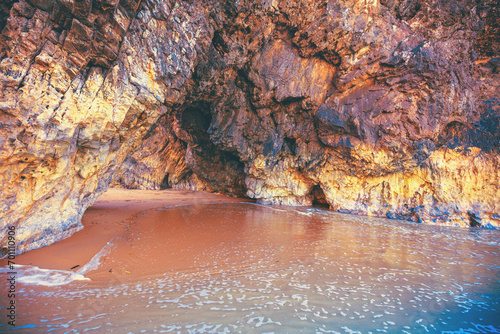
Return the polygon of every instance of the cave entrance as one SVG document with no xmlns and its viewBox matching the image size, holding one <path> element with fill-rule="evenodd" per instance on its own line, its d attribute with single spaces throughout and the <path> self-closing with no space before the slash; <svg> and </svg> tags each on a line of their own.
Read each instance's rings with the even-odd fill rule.
<svg viewBox="0 0 500 334">
<path fill-rule="evenodd" d="M 330 206 L 326 199 L 326 197 L 322 189 L 319 185 L 316 185 L 312 187 L 311 191 L 312 201 L 312 205 L 316 207 L 327 208 L 331 207 Z"/>
<path fill-rule="evenodd" d="M 160 189 L 162 190 L 171 188 L 169 186 L 169 173 L 167 173 L 164 177 L 161 184 Z"/>
<path fill-rule="evenodd" d="M 197 138 L 201 136 L 202 137 L 208 137 L 207 131 L 209 128 L 212 119 L 209 110 L 209 106 L 204 103 L 196 103 L 198 104 L 187 107 L 182 113 L 181 116 L 181 123 L 183 128 L 189 133 Z M 202 138 L 206 140 L 208 138 Z"/>
</svg>

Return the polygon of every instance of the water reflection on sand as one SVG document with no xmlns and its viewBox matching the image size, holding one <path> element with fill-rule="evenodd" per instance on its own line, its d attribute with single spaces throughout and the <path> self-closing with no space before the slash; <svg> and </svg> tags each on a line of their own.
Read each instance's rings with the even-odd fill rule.
<svg viewBox="0 0 500 334">
<path fill-rule="evenodd" d="M 443 332 L 498 333 L 500 329 L 500 237 L 500 231 L 427 226 L 410 223 L 338 214 L 318 209 L 288 209 L 267 207 L 243 203 L 229 204 L 189 205 L 149 211 L 130 219 L 127 233 L 114 241 L 109 253 L 101 258 L 99 269 L 85 275 L 92 281 L 78 281 L 58 286 L 23 285 L 18 301 L 23 314 L 18 315 L 18 326 L 37 326 L 34 332 L 85 332 L 148 333 L 152 332 L 209 333 L 297 333 L 360 333 L 379 332 L 398 333 Z M 21 328 L 12 332 L 33 333 L 33 328 Z"/>
</svg>

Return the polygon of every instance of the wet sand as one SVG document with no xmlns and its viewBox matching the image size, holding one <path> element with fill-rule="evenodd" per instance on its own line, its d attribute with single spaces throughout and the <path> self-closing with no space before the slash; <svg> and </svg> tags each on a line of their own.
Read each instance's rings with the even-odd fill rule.
<svg viewBox="0 0 500 334">
<path fill-rule="evenodd" d="M 16 257 L 16 264 L 36 266 L 42 268 L 60 270 L 77 270 L 87 263 L 111 240 L 126 233 L 135 217 L 146 211 L 158 208 L 170 206 L 192 204 L 246 202 L 251 201 L 247 199 L 235 198 L 213 193 L 178 190 L 163 190 L 159 191 L 145 190 L 133 190 L 112 188 L 105 193 L 87 210 L 82 219 L 84 228 L 70 237 L 52 245 L 31 251 Z M 7 264 L 6 260 L 0 260 L 0 267 Z"/>
<path fill-rule="evenodd" d="M 340 214 L 315 208 L 293 208 L 265 206 L 246 203 L 222 203 L 236 200 L 208 194 L 193 194 L 200 201 L 184 206 L 193 193 L 176 193 L 179 201 L 150 210 L 130 209 L 141 202 L 129 206 L 124 198 L 121 206 L 109 213 L 113 204 L 102 199 L 86 217 L 100 221 L 110 213 L 112 220 L 88 230 L 94 233 L 107 226 L 108 239 L 99 237 L 102 247 L 91 261 L 99 264 L 97 270 L 84 271 L 80 280 L 68 275 L 68 271 L 46 270 L 47 266 L 19 268 L 17 272 L 17 328 L 11 328 L 0 322 L 0 333 L 68 332 L 121 333 L 157 332 L 204 333 L 286 333 L 359 332 L 420 333 L 450 331 L 460 333 L 500 333 L 498 314 L 500 306 L 499 230 L 451 228 Z M 0 293 L 0 315 L 5 314 L 8 297 Z M 97 237 L 84 233 L 85 245 L 90 246 Z M 8 278 L 5 268 L 0 268 L 0 280 Z"/>
<path fill-rule="evenodd" d="M 16 268 L 16 328 L 0 322 L 0 333 L 69 332 L 183 332 L 203 333 L 308 332 L 375 332 L 414 333 L 443 331 L 500 333 L 498 315 L 500 296 L 498 257 L 500 241 L 497 230 L 449 228 L 359 216 L 345 215 L 315 208 L 272 207 L 239 202 L 245 201 L 209 193 L 184 191 L 141 191 L 112 189 L 101 197 L 86 213 L 83 219 L 84 229 L 64 241 L 17 257 L 15 262 L 29 266 Z M 0 316 L 5 317 L 10 300 L 4 290 L 0 297 Z M 0 280 L 7 280 L 9 269 L 0 267 Z"/>
</svg>

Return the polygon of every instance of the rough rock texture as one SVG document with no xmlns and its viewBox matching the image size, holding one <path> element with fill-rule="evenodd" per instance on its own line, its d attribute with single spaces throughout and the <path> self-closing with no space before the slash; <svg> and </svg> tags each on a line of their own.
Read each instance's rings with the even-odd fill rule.
<svg viewBox="0 0 500 334">
<path fill-rule="evenodd" d="M 1 246 L 5 247 L 7 225 L 17 226 L 18 253 L 55 242 L 81 228 L 80 219 L 84 211 L 112 183 L 130 188 L 160 189 L 168 187 L 210 190 L 254 198 L 263 203 L 302 205 L 327 202 L 336 211 L 398 218 L 422 222 L 471 226 L 500 226 L 500 178 L 499 1 L 487 0 L 278 1 L 68 0 L 7 0 L 0 7 L 0 230 Z"/>
</svg>

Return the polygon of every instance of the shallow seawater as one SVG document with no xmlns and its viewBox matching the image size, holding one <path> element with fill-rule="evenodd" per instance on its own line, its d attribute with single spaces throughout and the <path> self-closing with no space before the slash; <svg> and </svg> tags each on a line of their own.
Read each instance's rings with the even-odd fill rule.
<svg viewBox="0 0 500 334">
<path fill-rule="evenodd" d="M 149 211 L 130 220 L 125 235 L 112 240 L 73 281 L 74 273 L 48 272 L 35 267 L 19 269 L 16 302 L 18 306 L 17 329 L 7 329 L 4 319 L 7 302 L 6 288 L 0 297 L 1 331 L 19 333 L 317 333 L 500 333 L 500 231 L 432 226 L 382 219 L 338 214 L 319 209 L 286 209 L 245 203 L 178 206 Z M 5 267 L 0 273 L 0 279 L 5 282 L 7 276 Z"/>
</svg>

